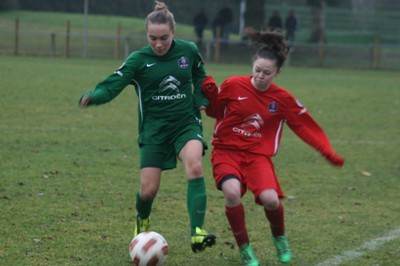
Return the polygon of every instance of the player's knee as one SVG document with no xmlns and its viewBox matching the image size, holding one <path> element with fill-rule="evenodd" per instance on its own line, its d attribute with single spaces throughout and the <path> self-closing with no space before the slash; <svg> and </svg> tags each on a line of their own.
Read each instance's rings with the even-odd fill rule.
<svg viewBox="0 0 400 266">
<path fill-rule="evenodd" d="M 259 197 L 263 205 L 266 210 L 276 210 L 278 207 L 280 203 L 280 201 L 276 191 L 272 190 L 266 190 L 261 193 Z"/>
<path fill-rule="evenodd" d="M 228 191 L 224 191 L 224 195 L 226 204 L 228 206 L 236 206 L 240 204 L 241 203 L 241 199 L 240 192 L 232 190 L 226 190 Z"/>
<path fill-rule="evenodd" d="M 188 176 L 191 177 L 199 177 L 203 176 L 203 171 L 202 167 L 201 160 L 191 160 L 186 166 L 186 171 Z"/>
<path fill-rule="evenodd" d="M 272 200 L 264 202 L 263 201 L 264 208 L 267 210 L 271 211 L 276 210 L 279 206 L 279 200 Z"/>
<path fill-rule="evenodd" d="M 236 206 L 241 203 L 241 190 L 240 183 L 236 176 L 232 175 L 227 175 L 221 180 L 220 185 L 224 195 L 225 201 L 227 206 Z"/>
<path fill-rule="evenodd" d="M 153 200 L 156 196 L 157 192 L 157 189 L 153 187 L 142 187 L 141 189 L 140 196 L 143 201 L 149 201 Z"/>
</svg>

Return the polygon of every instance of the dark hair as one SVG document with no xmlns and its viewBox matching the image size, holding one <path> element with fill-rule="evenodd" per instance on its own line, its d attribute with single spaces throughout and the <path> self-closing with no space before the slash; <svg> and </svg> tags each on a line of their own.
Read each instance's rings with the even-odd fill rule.
<svg viewBox="0 0 400 266">
<path fill-rule="evenodd" d="M 289 51 L 289 47 L 286 43 L 284 37 L 282 33 L 277 31 L 269 32 L 265 32 L 257 31 L 252 28 L 246 28 L 245 33 L 253 43 L 253 44 L 257 45 L 257 49 L 253 57 L 253 63 L 256 59 L 261 58 L 268 59 L 276 61 L 277 68 L 280 69 L 285 61 Z"/>
<path fill-rule="evenodd" d="M 155 4 L 154 11 L 148 14 L 145 24 L 146 30 L 147 28 L 149 23 L 154 24 L 169 24 L 170 27 L 172 31 L 175 31 L 175 26 L 176 24 L 174 19 L 174 15 L 169 11 L 168 6 L 164 3 L 159 1 L 155 1 Z"/>
</svg>

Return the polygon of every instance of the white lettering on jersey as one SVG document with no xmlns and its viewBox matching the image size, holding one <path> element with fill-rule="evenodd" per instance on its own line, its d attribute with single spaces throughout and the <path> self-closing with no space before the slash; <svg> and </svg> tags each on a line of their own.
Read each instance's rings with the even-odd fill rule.
<svg viewBox="0 0 400 266">
<path fill-rule="evenodd" d="M 157 95 L 152 97 L 152 100 L 158 101 L 162 101 L 177 100 L 186 98 L 186 94 L 181 94 L 179 93 L 175 95 L 166 95 L 168 96 Z"/>
<path fill-rule="evenodd" d="M 254 137 L 261 138 L 261 134 L 257 132 L 251 133 L 243 129 L 237 127 L 233 127 L 232 129 L 234 133 L 235 132 L 248 137 Z"/>
</svg>

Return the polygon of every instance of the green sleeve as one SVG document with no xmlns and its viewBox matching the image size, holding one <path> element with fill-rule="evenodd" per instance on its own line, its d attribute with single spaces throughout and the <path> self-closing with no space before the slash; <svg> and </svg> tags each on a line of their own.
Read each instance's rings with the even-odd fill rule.
<svg viewBox="0 0 400 266">
<path fill-rule="evenodd" d="M 197 107 L 204 106 L 208 106 L 209 102 L 205 95 L 204 94 L 201 88 L 201 85 L 206 76 L 206 71 L 205 69 L 203 60 L 197 48 L 194 43 L 193 45 L 196 52 L 195 62 L 194 62 L 192 71 L 192 75 L 194 90 L 195 103 Z"/>
<path fill-rule="evenodd" d="M 124 88 L 130 84 L 134 73 L 133 69 L 126 64 L 126 61 L 117 71 L 109 76 L 104 80 L 96 85 L 94 89 L 83 94 L 81 98 L 85 95 L 90 95 L 90 100 L 89 105 L 98 105 L 106 103 L 113 99 L 122 92 Z"/>
</svg>

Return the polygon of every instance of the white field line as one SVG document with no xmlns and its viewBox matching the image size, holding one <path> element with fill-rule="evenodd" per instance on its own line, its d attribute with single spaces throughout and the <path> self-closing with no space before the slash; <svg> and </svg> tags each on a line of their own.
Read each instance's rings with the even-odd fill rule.
<svg viewBox="0 0 400 266">
<path fill-rule="evenodd" d="M 383 245 L 388 242 L 392 241 L 400 237 L 400 228 L 391 231 L 387 233 L 383 236 L 366 242 L 357 248 L 353 250 L 349 250 L 344 252 L 339 255 L 333 257 L 322 262 L 317 264 L 316 266 L 326 266 L 339 265 L 347 261 L 355 259 L 362 256 L 371 251 L 377 250 Z"/>
<path fill-rule="evenodd" d="M 26 131 L 34 131 L 57 132 L 78 132 L 82 129 L 79 127 L 62 127 L 46 125 L 44 126 L 23 126 L 25 125 L 14 126 L 0 125 L 0 130 L 15 131 L 13 130 Z M 354 140 L 349 140 L 331 139 L 332 143 L 344 144 L 345 145 L 351 144 L 374 145 L 399 145 L 400 142 L 391 140 L 392 141 L 376 140 L 364 140 L 360 139 Z M 98 132 L 105 132 L 110 130 L 97 127 L 92 129 L 84 128 L 85 131 L 92 130 Z M 289 141 L 302 141 L 298 138 L 288 137 L 283 137 L 282 142 Z M 136 132 L 135 129 L 136 125 L 133 125 L 132 130 L 124 130 L 118 129 L 118 132 L 129 133 Z"/>
</svg>

